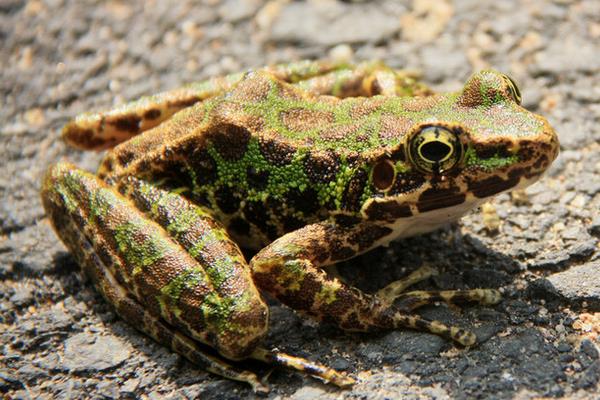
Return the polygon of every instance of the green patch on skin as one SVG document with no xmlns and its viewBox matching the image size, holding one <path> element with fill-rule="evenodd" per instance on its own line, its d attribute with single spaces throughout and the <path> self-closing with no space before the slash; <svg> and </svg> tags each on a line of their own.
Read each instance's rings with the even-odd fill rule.
<svg viewBox="0 0 600 400">
<path fill-rule="evenodd" d="M 210 279 L 211 284 L 216 288 L 220 288 L 223 283 L 234 274 L 235 274 L 238 269 L 234 267 L 237 262 L 238 265 L 240 261 L 236 256 L 232 257 L 228 255 L 219 258 L 210 263 L 206 267 L 206 272 Z"/>
<path fill-rule="evenodd" d="M 405 162 L 401 161 L 397 161 L 394 165 L 395 172 L 398 173 L 405 173 L 409 171 L 410 171 L 410 167 Z"/>
<path fill-rule="evenodd" d="M 323 304 L 328 305 L 332 303 L 337 300 L 337 293 L 339 288 L 332 285 L 323 285 L 315 296 L 315 300 Z"/>
<path fill-rule="evenodd" d="M 469 147 L 465 153 L 465 164 L 468 166 L 475 166 L 489 172 L 493 171 L 497 169 L 511 165 L 519 161 L 518 155 L 512 155 L 508 157 L 503 157 L 497 154 L 489 158 L 483 159 L 478 157 L 473 147 Z"/>
<path fill-rule="evenodd" d="M 176 237 L 187 232 L 191 228 L 200 221 L 204 214 L 198 209 L 192 208 L 190 209 L 186 209 L 176 212 L 166 229 L 172 235 Z"/>
<path fill-rule="evenodd" d="M 117 205 L 122 205 L 122 199 L 119 198 L 116 193 L 109 189 L 102 188 L 89 194 L 89 215 L 88 224 L 94 224 L 99 219 L 104 219 L 110 217 L 111 210 Z"/>
<path fill-rule="evenodd" d="M 162 235 L 146 225 L 144 220 L 136 220 L 124 223 L 115 228 L 115 241 L 120 252 L 128 263 L 134 266 L 132 273 L 132 277 L 144 271 L 144 268 L 154 264 L 164 256 L 170 248 L 169 244 Z M 135 237 L 146 236 L 144 241 L 141 243 L 134 241 Z"/>
<path fill-rule="evenodd" d="M 216 332 L 221 333 L 228 332 L 233 329 L 230 316 L 231 317 L 232 313 L 236 310 L 235 305 L 237 299 L 233 297 L 226 298 L 219 296 L 216 292 L 208 293 L 200 307 L 200 311 L 203 315 L 206 322 L 210 325 L 214 327 Z"/>
<path fill-rule="evenodd" d="M 223 231 L 219 230 L 213 229 L 204 232 L 197 242 L 193 244 L 193 246 L 186 250 L 191 257 L 196 259 L 206 247 L 213 243 L 226 239 L 226 235 Z"/>
<path fill-rule="evenodd" d="M 190 289 L 198 285 L 207 281 L 205 271 L 199 267 L 197 268 L 191 269 L 184 271 L 161 289 L 161 294 L 159 297 L 159 302 L 161 306 L 161 313 L 164 315 L 168 315 L 170 311 L 179 317 L 180 311 L 176 306 L 179 301 L 181 294 L 184 289 Z"/>
<path fill-rule="evenodd" d="M 61 197 L 62 201 L 69 213 L 73 213 L 77 211 L 80 206 L 80 194 L 84 192 L 84 188 L 82 182 L 83 177 L 78 172 L 71 172 L 59 177 L 55 187 L 49 189 L 55 192 Z"/>
<path fill-rule="evenodd" d="M 281 272 L 276 278 L 277 281 L 281 286 L 286 288 L 286 291 L 296 291 L 300 290 L 302 283 L 306 274 L 305 265 L 303 260 L 298 259 L 296 260 L 287 260 L 282 263 L 283 267 Z"/>
</svg>

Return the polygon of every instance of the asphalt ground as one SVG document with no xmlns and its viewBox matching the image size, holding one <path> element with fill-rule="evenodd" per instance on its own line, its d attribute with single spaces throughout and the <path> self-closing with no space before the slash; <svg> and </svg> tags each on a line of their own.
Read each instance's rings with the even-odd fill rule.
<svg viewBox="0 0 600 400">
<path fill-rule="evenodd" d="M 439 90 L 457 90 L 473 71 L 490 67 L 506 72 L 520 84 L 526 107 L 547 117 L 560 135 L 561 154 L 544 178 L 523 193 L 498 195 L 484 210 L 474 211 L 458 223 L 426 236 L 400 241 L 338 267 L 344 277 L 366 291 L 374 291 L 425 263 L 438 267 L 442 274 L 418 286 L 424 289 L 498 287 L 505 297 L 496 307 L 427 307 L 422 315 L 473 327 L 483 344 L 464 350 L 438 337 L 418 332 L 398 331 L 365 335 L 345 333 L 331 326 L 316 324 L 273 302 L 269 346 L 313 359 L 354 375 L 359 381 L 351 390 L 338 390 L 305 376 L 281 370 L 272 371 L 268 379 L 272 399 L 344 399 L 599 398 L 600 277 L 600 2 L 596 1 L 307 1 L 130 1 L 36 1 L 0 0 L 0 276 L 0 394 L 5 398 L 108 398 L 233 399 L 254 397 L 248 387 L 203 372 L 169 350 L 158 345 L 118 318 L 92 287 L 49 227 L 39 200 L 40 178 L 47 166 L 65 158 L 92 172 L 102 155 L 68 149 L 59 139 L 60 129 L 68 119 L 84 111 L 105 109 L 124 101 L 200 79 L 277 62 L 323 58 L 380 59 L 393 66 L 422 72 L 424 80 Z M 269 368 L 249 362 L 243 366 L 267 375 Z"/>
</svg>

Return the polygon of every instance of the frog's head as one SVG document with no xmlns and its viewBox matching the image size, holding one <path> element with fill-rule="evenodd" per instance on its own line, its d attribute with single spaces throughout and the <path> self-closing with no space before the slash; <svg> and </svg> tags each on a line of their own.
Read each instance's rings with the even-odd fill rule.
<svg viewBox="0 0 600 400">
<path fill-rule="evenodd" d="M 548 167 L 557 156 L 559 145 L 555 132 L 544 118 L 521 108 L 521 96 L 515 83 L 504 74 L 489 70 L 474 74 L 459 92 L 430 97 L 406 99 L 397 113 L 406 128 L 401 134 L 401 142 L 373 157 L 370 165 L 369 196 L 362 206 L 361 212 L 366 219 L 394 222 L 407 217 L 420 216 L 419 220 L 430 221 L 431 227 L 422 227 L 422 231 L 430 230 L 445 221 L 457 218 L 489 197 L 507 190 L 524 187 L 534 182 Z"/>
</svg>

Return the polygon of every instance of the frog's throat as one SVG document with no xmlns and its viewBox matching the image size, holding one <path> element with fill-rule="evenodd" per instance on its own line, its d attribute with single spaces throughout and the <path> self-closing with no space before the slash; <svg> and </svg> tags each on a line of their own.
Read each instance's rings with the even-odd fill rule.
<svg viewBox="0 0 600 400">
<path fill-rule="evenodd" d="M 397 219 L 393 221 L 389 221 L 385 224 L 393 231 L 387 236 L 381 239 L 377 245 L 386 245 L 393 240 L 423 234 L 433 231 L 458 220 L 470 211 L 478 207 L 494 196 L 501 193 L 524 188 L 534 183 L 540 178 L 541 174 L 529 177 L 522 176 L 516 185 L 496 193 L 488 197 L 479 198 L 469 192 L 465 193 L 464 202 L 453 206 L 435 209 L 424 212 L 418 212 L 418 206 L 411 204 L 411 209 L 415 210 L 412 216 Z M 406 203 L 396 203 L 400 207 L 405 207 Z M 387 200 L 388 203 L 396 200 Z"/>
</svg>

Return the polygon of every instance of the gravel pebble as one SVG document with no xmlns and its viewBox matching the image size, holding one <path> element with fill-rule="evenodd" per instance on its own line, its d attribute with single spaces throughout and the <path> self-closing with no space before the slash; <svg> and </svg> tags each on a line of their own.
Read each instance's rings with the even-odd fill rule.
<svg viewBox="0 0 600 400">
<path fill-rule="evenodd" d="M 102 371 L 115 368 L 129 358 L 130 352 L 129 346 L 121 340 L 114 337 L 107 337 L 99 336 L 84 332 L 74 335 L 65 341 L 65 352 L 63 360 L 63 367 L 67 370 L 76 373 Z"/>
</svg>

